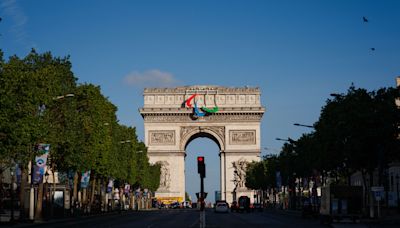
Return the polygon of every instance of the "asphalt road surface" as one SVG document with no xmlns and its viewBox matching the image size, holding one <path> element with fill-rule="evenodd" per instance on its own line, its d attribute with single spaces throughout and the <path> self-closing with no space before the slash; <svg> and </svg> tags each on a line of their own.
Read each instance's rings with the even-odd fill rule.
<svg viewBox="0 0 400 228">
<path fill-rule="evenodd" d="M 127 212 L 119 214 L 110 214 L 87 217 L 73 218 L 51 221 L 38 224 L 37 223 L 29 225 L 29 227 L 74 227 L 96 228 L 109 227 L 138 227 L 149 228 L 190 227 L 200 227 L 200 211 L 193 209 L 168 209 L 163 210 L 146 211 L 132 212 Z M 335 224 L 331 226 L 321 226 L 318 219 L 308 218 L 302 218 L 298 216 L 274 211 L 270 211 L 247 213 L 215 213 L 210 209 L 205 212 L 206 227 L 214 228 L 235 227 L 245 228 L 260 227 L 297 227 L 295 228 L 305 227 L 309 228 L 316 227 L 382 227 L 380 226 L 373 226 L 361 224 Z M 27 227 L 27 225 L 17 225 L 16 227 Z"/>
</svg>

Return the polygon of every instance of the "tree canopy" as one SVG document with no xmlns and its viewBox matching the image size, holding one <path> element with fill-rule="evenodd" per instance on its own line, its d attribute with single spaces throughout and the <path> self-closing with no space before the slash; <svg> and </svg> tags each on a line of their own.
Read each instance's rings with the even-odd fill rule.
<svg viewBox="0 0 400 228">
<path fill-rule="evenodd" d="M 276 164 L 272 165 L 268 158 L 260 162 L 251 164 L 247 172 L 247 186 L 254 189 L 263 189 L 274 186 L 273 173 L 280 172 L 283 184 L 294 177 L 311 177 L 317 174 L 338 176 L 347 179 L 352 172 L 359 171 L 371 174 L 373 170 L 385 168 L 391 161 L 400 161 L 399 121 L 400 117 L 400 109 L 396 106 L 395 101 L 399 96 L 399 88 L 383 88 L 369 92 L 365 89 L 356 88 L 352 84 L 346 94 L 334 94 L 334 99 L 327 99 L 326 104 L 322 107 L 320 116 L 314 125 L 314 131 L 303 135 L 296 141 L 292 140 L 284 144 L 280 153 L 276 158 Z"/>
<path fill-rule="evenodd" d="M 138 140 L 135 128 L 119 124 L 116 115 L 117 107 L 110 102 L 102 93 L 100 87 L 92 84 L 77 84 L 77 79 L 71 70 L 72 65 L 68 57 L 61 58 L 55 57 L 49 52 L 40 54 L 33 50 L 23 59 L 16 56 L 10 57 L 8 61 L 3 59 L 3 54 L 0 50 L 0 162 L 10 164 L 10 160 L 25 167 L 36 154 L 35 146 L 39 143 L 50 143 L 50 162 L 52 167 L 64 172 L 73 171 L 80 172 L 91 170 L 98 178 L 111 178 L 153 190 L 158 189 L 160 170 L 160 166 L 149 164 L 145 145 Z"/>
</svg>

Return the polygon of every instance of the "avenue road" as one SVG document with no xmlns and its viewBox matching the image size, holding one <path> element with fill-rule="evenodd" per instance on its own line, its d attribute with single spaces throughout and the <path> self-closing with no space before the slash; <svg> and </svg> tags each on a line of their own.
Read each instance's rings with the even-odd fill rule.
<svg viewBox="0 0 400 228">
<path fill-rule="evenodd" d="M 116 227 L 141 227 L 146 228 L 171 227 L 199 227 L 200 212 L 195 209 L 184 209 L 166 210 L 141 211 L 137 212 L 125 212 L 121 214 L 111 214 L 76 218 L 72 218 L 55 221 L 46 222 L 27 225 L 18 225 L 13 227 L 83 227 L 87 228 Z M 318 219 L 308 218 L 301 218 L 300 216 L 274 211 L 270 211 L 247 213 L 234 213 L 218 214 L 209 209 L 205 213 L 206 221 L 206 227 L 214 228 L 235 227 L 249 228 L 254 227 L 342 227 L 375 227 L 370 225 L 356 224 L 335 224 L 332 226 L 324 225 L 320 225 Z"/>
</svg>

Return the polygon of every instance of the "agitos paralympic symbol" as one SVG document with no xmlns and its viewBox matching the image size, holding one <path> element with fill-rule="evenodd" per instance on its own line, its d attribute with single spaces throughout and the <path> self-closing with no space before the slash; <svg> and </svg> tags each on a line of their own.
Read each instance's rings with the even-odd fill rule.
<svg viewBox="0 0 400 228">
<path fill-rule="evenodd" d="M 199 109 L 197 105 L 196 99 L 195 101 L 194 97 L 198 95 L 197 94 L 193 94 L 185 101 L 186 107 L 192 108 L 191 100 L 192 101 L 194 99 L 194 108 L 193 108 L 195 116 L 197 117 L 201 117 L 206 115 L 207 114 L 215 113 L 218 112 L 219 109 L 216 105 L 215 107 L 211 109 L 204 107 L 204 106 Z M 201 110 L 203 111 L 200 111 Z"/>
</svg>

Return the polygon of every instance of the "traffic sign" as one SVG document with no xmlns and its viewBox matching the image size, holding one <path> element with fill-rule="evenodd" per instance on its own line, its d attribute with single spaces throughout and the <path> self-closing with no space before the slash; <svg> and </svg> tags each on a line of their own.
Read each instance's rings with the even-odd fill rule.
<svg viewBox="0 0 400 228">
<path fill-rule="evenodd" d="M 371 191 L 376 192 L 383 192 L 384 191 L 384 187 L 382 186 L 373 186 L 372 188 L 371 186 Z"/>
<path fill-rule="evenodd" d="M 375 200 L 379 201 L 383 198 L 384 194 L 384 187 L 382 186 L 375 186 L 371 187 L 371 190 L 373 193 Z"/>
</svg>

